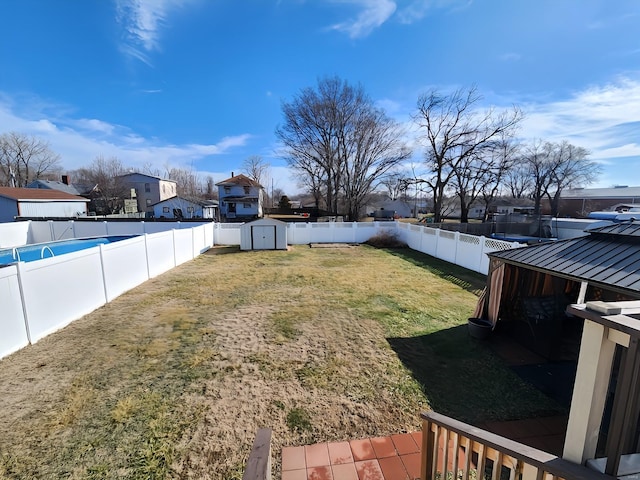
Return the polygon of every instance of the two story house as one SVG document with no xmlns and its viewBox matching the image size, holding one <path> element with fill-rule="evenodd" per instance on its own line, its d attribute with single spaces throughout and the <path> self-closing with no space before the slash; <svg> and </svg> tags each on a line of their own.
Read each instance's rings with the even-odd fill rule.
<svg viewBox="0 0 640 480">
<path fill-rule="evenodd" d="M 138 212 L 153 212 L 153 205 L 164 200 L 177 196 L 177 186 L 175 181 L 137 172 L 132 172 L 121 176 L 129 188 L 135 189 L 138 208 Z"/>
<path fill-rule="evenodd" d="M 259 183 L 242 174 L 236 175 L 232 173 L 231 177 L 216 184 L 219 191 L 219 208 L 222 221 L 246 221 L 263 217 L 264 189 Z"/>
</svg>

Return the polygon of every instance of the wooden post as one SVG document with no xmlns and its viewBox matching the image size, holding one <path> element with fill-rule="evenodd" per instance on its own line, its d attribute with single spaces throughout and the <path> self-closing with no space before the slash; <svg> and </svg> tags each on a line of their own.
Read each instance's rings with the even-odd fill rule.
<svg viewBox="0 0 640 480">
<path fill-rule="evenodd" d="M 256 435 L 251 452 L 247 461 L 245 471 L 243 475 L 243 480 L 271 480 L 271 439 L 272 431 L 269 429 L 259 429 Z"/>
</svg>

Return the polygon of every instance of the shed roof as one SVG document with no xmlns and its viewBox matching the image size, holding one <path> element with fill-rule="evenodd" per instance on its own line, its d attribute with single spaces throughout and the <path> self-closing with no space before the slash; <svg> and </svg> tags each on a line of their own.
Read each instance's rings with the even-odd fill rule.
<svg viewBox="0 0 640 480">
<path fill-rule="evenodd" d="M 56 201 L 66 201 L 89 202 L 86 198 L 81 197 L 57 190 L 49 189 L 26 188 L 0 187 L 0 197 L 10 198 L 19 201 L 35 201 L 39 202 Z"/>
<path fill-rule="evenodd" d="M 585 281 L 603 288 L 622 292 L 636 297 L 640 296 L 640 222 L 634 221 L 594 228 L 589 230 L 590 236 L 528 246 L 526 247 L 490 253 L 489 256 L 507 263 L 578 281 Z"/>
</svg>

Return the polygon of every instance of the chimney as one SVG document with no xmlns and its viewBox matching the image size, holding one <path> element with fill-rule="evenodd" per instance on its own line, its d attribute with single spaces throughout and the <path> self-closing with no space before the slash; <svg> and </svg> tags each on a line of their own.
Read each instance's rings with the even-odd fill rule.
<svg viewBox="0 0 640 480">
<path fill-rule="evenodd" d="M 68 185 L 69 185 L 69 176 L 67 175 L 62 175 L 61 178 L 63 184 Z"/>
<path fill-rule="evenodd" d="M 233 170 L 231 173 L 231 177 L 233 178 L 235 176 Z"/>
</svg>

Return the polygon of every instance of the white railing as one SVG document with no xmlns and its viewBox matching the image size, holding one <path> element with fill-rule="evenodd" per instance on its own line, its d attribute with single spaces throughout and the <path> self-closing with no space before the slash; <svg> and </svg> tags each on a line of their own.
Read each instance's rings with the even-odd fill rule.
<svg viewBox="0 0 640 480">
<path fill-rule="evenodd" d="M 213 245 L 214 232 L 212 222 L 190 228 L 175 229 L 156 233 L 145 233 L 139 236 L 70 253 L 31 262 L 18 262 L 0 269 L 0 304 L 2 308 L 0 319 L 0 358 L 21 349 L 29 343 L 33 343 L 114 299 L 121 294 L 166 271 L 199 255 Z M 48 222 L 34 222 L 41 242 L 48 234 L 70 231 L 82 232 L 82 236 L 96 236 L 96 229 L 75 226 L 68 229 L 64 222 L 57 222 L 44 228 L 40 224 Z M 117 226 L 110 225 L 108 231 L 130 234 L 132 230 L 124 227 L 129 222 L 123 222 Z M 90 223 L 100 229 L 101 223 Z M 141 225 L 130 224 L 135 229 Z"/>
<path fill-rule="evenodd" d="M 30 342 L 34 342 L 112 300 L 126 291 L 174 267 L 192 259 L 214 245 L 240 245 L 241 224 L 204 223 L 194 227 L 194 223 L 166 222 L 113 222 L 31 221 L 0 225 L 0 245 L 11 247 L 74 238 L 137 234 L 141 236 L 60 256 L 27 263 L 22 262 L 0 269 L 0 304 L 3 310 L 0 320 L 0 358 L 22 348 Z M 486 253 L 517 247 L 521 244 L 436 229 L 425 226 L 396 222 L 341 223 L 328 222 L 324 223 L 290 223 L 287 227 L 287 244 L 332 243 L 362 243 L 382 232 L 393 232 L 413 249 L 484 274 L 488 272 L 489 260 Z"/>
</svg>

